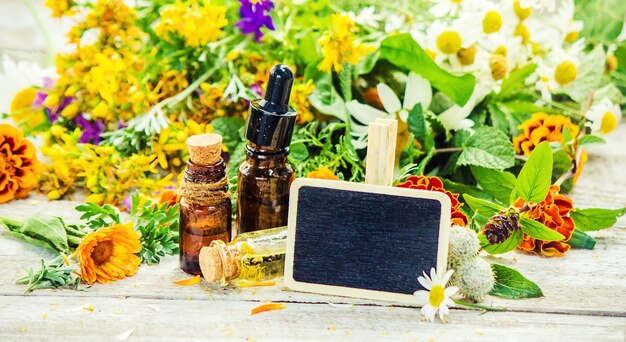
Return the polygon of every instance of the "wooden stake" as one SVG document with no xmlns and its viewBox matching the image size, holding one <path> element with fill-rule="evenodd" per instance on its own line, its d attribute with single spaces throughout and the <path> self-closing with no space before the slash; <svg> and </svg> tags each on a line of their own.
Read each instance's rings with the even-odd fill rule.
<svg viewBox="0 0 626 342">
<path fill-rule="evenodd" d="M 369 184 L 391 186 L 393 181 L 393 170 L 395 153 L 395 149 L 397 133 L 397 120 L 381 121 L 370 123 L 368 129 L 368 150 L 366 166 L 366 183 Z"/>
</svg>

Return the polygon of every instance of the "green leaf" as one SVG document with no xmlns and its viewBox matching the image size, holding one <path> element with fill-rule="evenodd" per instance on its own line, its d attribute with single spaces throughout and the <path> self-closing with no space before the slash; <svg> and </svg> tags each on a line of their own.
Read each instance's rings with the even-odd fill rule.
<svg viewBox="0 0 626 342">
<path fill-rule="evenodd" d="M 67 234 L 62 221 L 57 217 L 46 216 L 40 217 L 31 216 L 25 219 L 20 231 L 23 234 L 36 239 L 46 241 L 52 246 L 53 246 L 58 253 L 68 250 Z"/>
<path fill-rule="evenodd" d="M 289 158 L 290 162 L 295 163 L 301 162 L 307 159 L 309 155 L 308 149 L 307 148 L 305 144 L 300 142 L 300 143 L 291 144 L 290 147 L 290 151 Z"/>
<path fill-rule="evenodd" d="M 566 241 L 566 243 L 575 249 L 582 249 L 593 250 L 595 246 L 596 242 L 594 238 L 590 236 L 583 231 L 579 229 L 575 229 L 572 233 L 572 235 L 569 240 Z"/>
<path fill-rule="evenodd" d="M 624 18 L 626 11 L 622 0 L 604 0 L 600 1 L 594 0 L 575 0 L 576 8 L 576 19 L 583 20 L 584 26 L 582 36 L 588 38 L 595 44 L 602 45 L 597 43 L 613 44 L 622 31 Z"/>
<path fill-rule="evenodd" d="M 538 203 L 544 200 L 549 190 L 551 183 L 553 158 L 550 145 L 546 142 L 541 142 L 532 152 L 519 174 L 515 187 L 517 195 L 521 197 L 527 202 Z"/>
<path fill-rule="evenodd" d="M 305 79 L 312 79 L 316 88 L 312 94 L 308 98 L 311 104 L 319 111 L 324 114 L 336 117 L 346 123 L 347 112 L 344 99 L 342 98 L 333 85 L 332 76 L 330 73 L 320 71 L 317 67 L 318 63 L 316 62 L 308 65 L 305 71 Z"/>
<path fill-rule="evenodd" d="M 338 75 L 340 88 L 344 101 L 348 102 L 352 100 L 352 65 L 346 62 L 342 63 L 342 68 Z"/>
<path fill-rule="evenodd" d="M 585 135 L 579 139 L 578 140 L 578 145 L 579 147 L 592 144 L 605 144 L 606 142 L 604 139 L 598 136 L 592 135 Z"/>
<path fill-rule="evenodd" d="M 573 143 L 574 139 L 574 138 L 571 131 L 569 127 L 565 126 L 564 128 L 563 126 L 562 133 L 563 143 L 566 145 L 570 145 Z"/>
<path fill-rule="evenodd" d="M 491 196 L 502 203 L 508 203 L 510 198 L 511 193 L 515 187 L 516 177 L 511 173 L 476 166 L 472 166 L 471 171 L 480 187 Z"/>
<path fill-rule="evenodd" d="M 223 139 L 223 144 L 232 152 L 242 140 L 239 131 L 244 125 L 245 123 L 244 119 L 239 117 L 227 117 L 225 116 L 216 118 L 211 122 L 211 126 L 214 128 L 215 132 L 221 134 Z"/>
<path fill-rule="evenodd" d="M 513 166 L 515 161 L 515 152 L 512 144 L 507 135 L 496 128 L 483 126 L 476 129 L 474 134 L 465 142 L 463 150 L 457 162 L 457 165 L 471 165 L 484 167 L 494 169 L 505 169 Z"/>
<path fill-rule="evenodd" d="M 490 217 L 504 209 L 506 209 L 502 206 L 482 199 L 476 198 L 468 194 L 464 194 L 463 197 L 465 201 L 472 209 L 480 214 L 485 216 Z"/>
<path fill-rule="evenodd" d="M 507 98 L 511 95 L 517 90 L 519 90 L 525 87 L 525 81 L 528 77 L 534 73 L 537 67 L 536 63 L 530 63 L 521 68 L 515 70 L 502 82 L 501 89 L 497 96 L 498 98 L 503 99 Z"/>
<path fill-rule="evenodd" d="M 519 230 L 515 230 L 508 239 L 501 243 L 492 245 L 490 245 L 483 233 L 478 235 L 481 246 L 487 253 L 492 254 L 500 254 L 508 252 L 514 250 L 523 240 L 523 232 Z"/>
<path fill-rule="evenodd" d="M 520 123 L 509 113 L 501 108 L 495 103 L 489 103 L 487 106 L 490 116 L 491 123 L 493 127 L 497 128 L 507 134 L 511 136 L 516 135 L 517 131 L 517 127 Z"/>
<path fill-rule="evenodd" d="M 537 284 L 528 279 L 516 270 L 499 264 L 492 264 L 491 266 L 494 273 L 495 281 L 494 287 L 489 294 L 503 298 L 514 299 L 535 298 L 542 297 L 543 295 L 542 291 Z"/>
<path fill-rule="evenodd" d="M 564 174 L 570 171 L 572 166 L 572 162 L 567 152 L 560 148 L 553 152 L 553 161 L 552 182 L 554 183 L 558 179 Z M 566 193 L 570 191 L 573 184 L 573 179 L 569 178 L 562 183 L 560 188 L 562 193 Z"/>
<path fill-rule="evenodd" d="M 408 33 L 389 36 L 383 40 L 380 46 L 380 57 L 401 68 L 409 70 L 421 75 L 429 81 L 436 88 L 448 96 L 448 97 L 461 106 L 466 104 L 473 92 L 475 84 L 475 77 L 470 74 L 458 76 L 452 74 L 439 67 L 436 63 Z"/>
<path fill-rule="evenodd" d="M 556 231 L 551 229 L 547 227 L 541 223 L 523 216 L 520 220 L 520 224 L 524 233 L 535 239 L 546 241 L 562 241 L 565 237 L 561 234 Z"/>
<path fill-rule="evenodd" d="M 570 211 L 570 217 L 574 220 L 576 228 L 585 231 L 595 231 L 612 227 L 616 223 L 618 218 L 626 214 L 626 208 L 618 209 L 586 208 L 588 209 L 577 209 L 573 211 Z"/>
<path fill-rule="evenodd" d="M 421 104 L 416 104 L 410 111 L 408 117 L 407 122 L 409 130 L 420 143 L 424 144 L 426 138 L 427 132 L 426 123 Z"/>
</svg>

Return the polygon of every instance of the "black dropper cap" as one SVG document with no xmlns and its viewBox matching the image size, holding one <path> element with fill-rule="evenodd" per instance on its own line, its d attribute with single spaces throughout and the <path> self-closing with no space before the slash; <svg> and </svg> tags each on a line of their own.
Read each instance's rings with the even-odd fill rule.
<svg viewBox="0 0 626 342">
<path fill-rule="evenodd" d="M 289 67 L 282 64 L 278 64 L 271 69 L 264 99 L 258 99 L 250 101 L 250 107 L 246 125 L 245 136 L 251 143 L 263 148 L 280 149 L 284 149 L 289 146 L 291 139 L 296 117 L 296 112 L 294 108 L 289 106 L 289 99 L 294 77 L 293 73 Z"/>
</svg>

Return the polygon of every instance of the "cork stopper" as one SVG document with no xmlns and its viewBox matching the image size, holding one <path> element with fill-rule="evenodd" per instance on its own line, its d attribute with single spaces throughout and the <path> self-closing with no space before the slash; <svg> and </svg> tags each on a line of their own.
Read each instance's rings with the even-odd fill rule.
<svg viewBox="0 0 626 342">
<path fill-rule="evenodd" d="M 223 273 L 223 267 L 221 257 L 219 252 L 216 248 L 210 247 L 202 247 L 200 251 L 199 258 L 199 263 L 202 274 L 206 281 L 210 283 L 216 283 L 220 281 L 222 277 Z"/>
<path fill-rule="evenodd" d="M 222 136 L 218 134 L 208 133 L 206 134 L 200 134 L 189 137 L 186 141 L 191 161 L 195 164 L 205 166 L 212 165 L 218 162 L 221 156 L 222 148 Z"/>
</svg>

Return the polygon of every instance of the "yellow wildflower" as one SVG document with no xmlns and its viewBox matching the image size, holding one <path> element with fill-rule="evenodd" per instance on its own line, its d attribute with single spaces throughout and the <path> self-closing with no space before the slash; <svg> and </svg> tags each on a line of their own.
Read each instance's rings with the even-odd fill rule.
<svg viewBox="0 0 626 342">
<path fill-rule="evenodd" d="M 183 38 L 186 46 L 199 47 L 218 40 L 223 34 L 222 28 L 228 24 L 226 17 L 226 7 L 222 6 L 214 6 L 199 0 L 193 0 L 185 2 L 178 0 L 173 4 L 164 6 L 161 11 L 161 22 L 154 28 L 157 34 L 166 38 L 170 38 L 169 35 L 173 33 Z"/>
<path fill-rule="evenodd" d="M 71 8 L 76 4 L 71 0 L 46 0 L 44 5 L 52 10 L 52 17 L 59 18 L 63 16 L 70 16 L 76 13 Z"/>
<path fill-rule="evenodd" d="M 296 84 L 293 88 L 292 94 L 290 102 L 292 106 L 296 109 L 297 113 L 297 117 L 296 119 L 298 124 L 304 124 L 313 121 L 314 115 L 311 110 L 312 106 L 308 100 L 308 96 L 312 94 L 315 88 L 311 79 L 305 83 Z"/>
<path fill-rule="evenodd" d="M 361 57 L 374 50 L 374 48 L 355 42 L 355 35 L 358 30 L 354 22 L 348 16 L 339 14 L 333 14 L 332 19 L 333 29 L 324 33 L 317 42 L 321 47 L 324 58 L 317 68 L 323 71 L 329 71 L 334 70 L 338 72 L 342 69 L 342 64 L 345 62 L 352 64 L 356 64 Z"/>
</svg>

